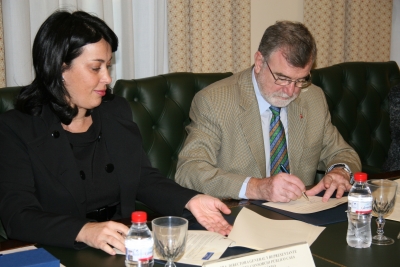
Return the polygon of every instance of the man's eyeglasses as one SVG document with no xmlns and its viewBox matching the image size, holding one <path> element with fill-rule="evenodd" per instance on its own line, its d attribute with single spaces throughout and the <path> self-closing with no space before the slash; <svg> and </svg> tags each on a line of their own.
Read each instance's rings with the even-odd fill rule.
<svg viewBox="0 0 400 267">
<path fill-rule="evenodd" d="M 267 65 L 275 81 L 275 84 L 279 85 L 284 86 L 291 84 L 293 81 L 294 83 L 294 85 L 299 88 L 303 88 L 308 87 L 311 83 L 311 74 L 310 74 L 307 76 L 306 77 L 295 80 L 288 79 L 284 78 L 276 78 L 269 66 L 267 62 L 265 62 Z"/>
</svg>

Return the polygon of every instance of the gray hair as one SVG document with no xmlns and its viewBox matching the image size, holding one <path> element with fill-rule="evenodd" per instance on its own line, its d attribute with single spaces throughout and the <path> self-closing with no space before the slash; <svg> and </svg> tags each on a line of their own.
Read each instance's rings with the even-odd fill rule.
<svg viewBox="0 0 400 267">
<path fill-rule="evenodd" d="M 278 50 L 281 50 L 288 63 L 295 67 L 303 68 L 310 62 L 314 63 L 317 52 L 316 44 L 312 35 L 305 25 L 299 22 L 283 21 L 277 21 L 276 23 L 265 30 L 258 49 L 266 61 L 267 61 L 272 53 Z"/>
</svg>

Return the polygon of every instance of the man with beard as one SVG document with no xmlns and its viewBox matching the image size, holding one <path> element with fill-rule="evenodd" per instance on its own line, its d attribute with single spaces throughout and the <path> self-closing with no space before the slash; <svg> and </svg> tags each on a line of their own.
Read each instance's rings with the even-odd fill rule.
<svg viewBox="0 0 400 267">
<path fill-rule="evenodd" d="M 317 51 L 314 38 L 305 26 L 299 22 L 280 21 L 266 29 L 254 58 L 254 65 L 250 68 L 211 85 L 197 93 L 193 100 L 190 112 L 191 123 L 187 128 L 188 136 L 179 157 L 175 180 L 183 186 L 194 189 L 219 198 L 250 199 L 260 199 L 276 202 L 287 202 L 300 198 L 304 192 L 312 197 L 325 189 L 323 201 L 327 201 L 333 194 L 338 198 L 351 188 L 352 173 L 360 171 L 361 165 L 358 155 L 344 140 L 336 128 L 331 122 L 328 106 L 322 89 L 312 84 L 310 71 L 315 60 Z M 322 180 L 311 189 L 306 191 L 306 186 L 313 185 L 317 169 L 327 171 Z"/>
</svg>

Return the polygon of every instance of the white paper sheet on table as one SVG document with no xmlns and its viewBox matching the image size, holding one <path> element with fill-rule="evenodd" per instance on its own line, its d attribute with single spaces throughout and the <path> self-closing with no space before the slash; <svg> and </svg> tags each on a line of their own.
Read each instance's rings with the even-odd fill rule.
<svg viewBox="0 0 400 267">
<path fill-rule="evenodd" d="M 260 250 L 306 241 L 310 247 L 312 243 L 313 243 L 325 228 L 326 227 L 321 227 L 295 220 L 274 220 L 266 218 L 246 208 L 243 208 L 237 217 L 233 228 L 228 237 L 232 240 L 235 240 L 235 246 L 242 246 Z"/>
<path fill-rule="evenodd" d="M 176 262 L 201 266 L 206 260 L 202 258 L 209 253 L 213 254 L 208 260 L 219 259 L 220 257 L 228 247 L 241 246 L 251 248 L 258 250 L 271 248 L 306 241 L 310 246 L 325 228 L 316 226 L 295 220 L 274 220 L 266 218 L 247 208 L 243 208 L 239 213 L 235 221 L 232 231 L 227 238 L 217 233 L 206 231 L 188 231 L 188 240 L 185 252 Z M 155 258 L 161 259 L 156 253 Z M 124 253 L 116 251 L 120 254 Z"/>
<path fill-rule="evenodd" d="M 279 203 L 269 202 L 263 203 L 263 205 L 295 213 L 302 214 L 307 214 L 321 211 L 329 209 L 348 202 L 347 197 L 343 197 L 339 199 L 334 198 L 330 198 L 327 202 L 322 202 L 322 197 L 316 196 L 309 196 L 309 201 L 303 198 L 300 198 L 296 200 L 285 203 Z"/>
<path fill-rule="evenodd" d="M 233 241 L 228 238 L 217 233 L 201 230 L 189 230 L 187 242 L 184 254 L 179 258 L 174 261 L 177 262 L 187 264 L 197 265 L 201 266 L 204 261 L 215 260 L 220 258 L 225 251 L 233 242 Z M 154 258 L 161 259 L 155 249 L 154 254 L 155 252 Z"/>
<path fill-rule="evenodd" d="M 181 263 L 201 266 L 204 261 L 211 260 L 215 260 L 220 258 L 225 251 L 233 242 L 233 241 L 226 237 L 220 234 L 213 232 L 202 230 L 188 230 L 188 236 L 186 246 L 184 254 L 179 257 L 174 261 Z M 163 258 L 154 251 L 154 259 L 161 259 Z M 114 248 L 117 254 L 124 254 L 126 253 L 121 251 L 115 248 Z M 207 256 L 207 259 L 203 259 Z"/>
</svg>

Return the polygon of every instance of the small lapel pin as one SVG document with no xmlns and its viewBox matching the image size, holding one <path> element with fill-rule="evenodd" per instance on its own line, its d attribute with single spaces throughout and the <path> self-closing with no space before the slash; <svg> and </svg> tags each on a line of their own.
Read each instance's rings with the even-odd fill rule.
<svg viewBox="0 0 400 267">
<path fill-rule="evenodd" d="M 303 117 L 303 115 L 301 113 L 300 116 L 301 120 Z"/>
</svg>

